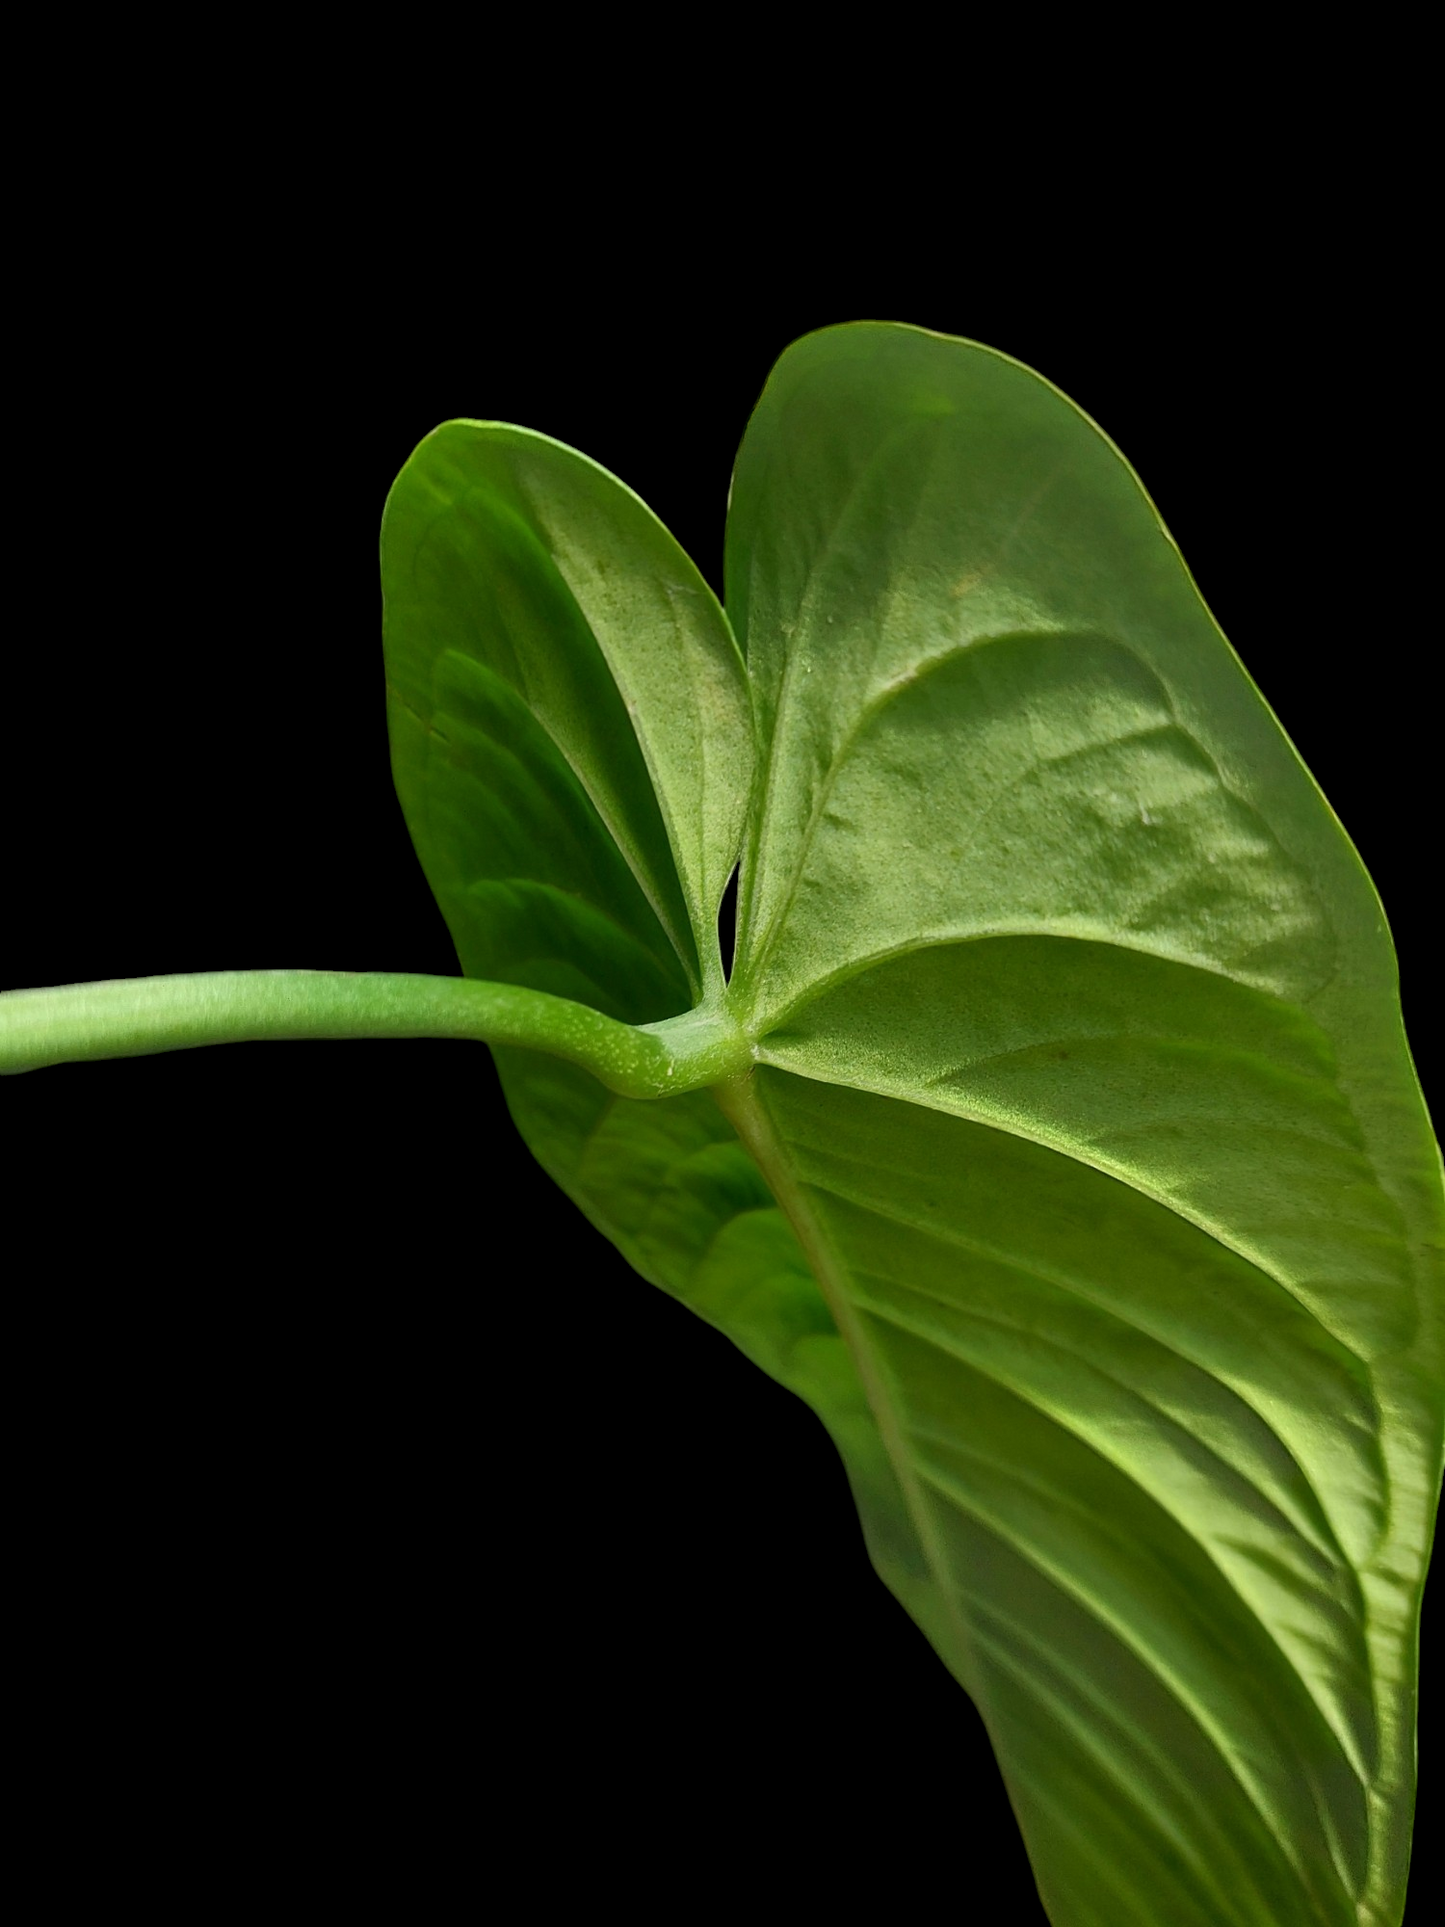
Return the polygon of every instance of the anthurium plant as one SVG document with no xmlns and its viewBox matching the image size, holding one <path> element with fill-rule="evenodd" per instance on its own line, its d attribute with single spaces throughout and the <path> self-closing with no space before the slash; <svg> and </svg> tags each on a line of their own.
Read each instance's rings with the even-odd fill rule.
<svg viewBox="0 0 1445 1927">
<path fill-rule="evenodd" d="M 1389 1927 L 1403 1910 L 1414 1799 L 1417 1633 L 1442 1457 L 1442 1168 L 1402 1032 L 1394 955 L 1379 901 L 1349 840 L 1209 614 L 1145 492 L 1107 436 L 1047 381 L 999 352 L 909 327 L 857 323 L 811 334 L 783 354 L 746 429 L 729 497 L 725 610 L 666 529 L 619 480 L 573 449 L 517 426 L 456 420 L 425 439 L 394 485 L 383 520 L 385 647 L 394 781 L 417 852 L 457 948 L 461 977 L 276 970 L 72 985 L 0 996 L 0 1070 L 257 1038 L 441 1036 L 490 1044 L 516 1124 L 544 1168 L 644 1276 L 688 1305 L 815 1410 L 843 1457 L 874 1566 L 983 1714 L 1050 1918 L 1061 1927 Z M 736 945 L 725 959 L 717 919 L 736 888 Z"/>
</svg>

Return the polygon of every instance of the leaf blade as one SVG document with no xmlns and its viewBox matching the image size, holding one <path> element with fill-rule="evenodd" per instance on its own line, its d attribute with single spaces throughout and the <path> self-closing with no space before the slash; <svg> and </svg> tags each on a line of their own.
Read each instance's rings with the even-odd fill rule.
<svg viewBox="0 0 1445 1927">
<path fill-rule="evenodd" d="M 959 1262 L 967 1231 L 950 1214 L 991 1194 L 1007 1212 L 1018 1191 L 996 1133 L 935 1112 L 765 1069 L 758 1071 L 756 1103 L 766 1119 L 754 1142 L 781 1195 L 795 1194 L 821 1249 L 855 1351 L 873 1355 L 870 1381 L 893 1411 L 879 1428 L 910 1467 L 938 1551 L 935 1582 L 964 1606 L 969 1644 L 975 1645 L 972 1611 L 999 1616 L 1109 1704 L 1126 1669 L 1133 1728 L 1151 1748 L 1185 1765 L 1170 1826 L 1208 1861 L 1197 1810 L 1201 1787 L 1214 1789 L 1206 1828 L 1255 1845 L 1234 1879 L 1231 1920 L 1353 1919 L 1342 1891 L 1328 1879 L 1339 1836 L 1363 1842 L 1362 1790 L 1343 1748 L 1231 1591 L 1217 1584 L 1184 1525 L 1160 1551 L 1161 1521 L 1136 1495 L 1162 1482 L 1160 1424 L 1100 1407 L 1098 1383 L 1075 1365 L 1068 1384 L 1075 1405 L 1087 1408 L 1089 1440 L 1048 1408 L 1062 1388 L 1021 1396 L 1018 1387 L 1038 1378 L 1060 1307 L 1041 1266 L 1009 1253 L 1008 1290 L 987 1290 L 989 1266 Z M 1048 1804 L 1058 1798 L 1057 1763 L 1047 1753 L 1022 1774 L 1012 1762 L 1017 1735 L 999 1713 L 986 1659 L 976 1654 L 968 1682 L 995 1740 L 1046 1899 L 1062 1922 L 1093 1905 L 1130 1920 L 1119 1870 L 1107 1888 L 1058 1888 Z M 1080 1206 L 1073 1166 L 1036 1215 L 1076 1244 L 1079 1218 L 1102 1214 L 1096 1202 Z M 1350 1589 L 1310 1545 L 1298 1563 L 1325 1593 L 1323 1618 L 1348 1619 Z M 899 1308 L 919 1295 L 950 1309 L 953 1343 L 918 1342 L 917 1319 Z M 1104 1220 L 1093 1297 L 1121 1272 L 1118 1209 Z M 1274 1720 L 1293 1719 L 1317 1736 L 1305 1764 L 1274 1742 Z M 980 1330 L 995 1349 L 1022 1306 L 1027 1320 L 1011 1337 L 1010 1369 L 980 1355 Z M 1268 1716 L 1234 1688 L 1241 1673 L 1277 1694 Z M 933 1208 L 901 1217 L 897 1187 L 906 1174 Z M 1047 1198 L 1038 1167 L 1061 1156 L 1029 1145 L 1031 1193 Z M 957 1185 L 959 1133 L 969 1133 L 974 1186 Z M 1214 1495 L 1221 1538 L 1239 1521 Z M 1105 1321 L 1075 1306 L 1073 1321 L 1087 1331 Z M 1099 1173 L 1086 1174 L 1085 1189 L 1121 1189 Z M 1118 1343 L 1093 1330 L 1101 1352 L 1117 1359 Z M 1114 1366 L 1115 1406 L 1129 1373 Z M 1127 1542 L 1117 1530 L 1121 1517 L 1140 1528 Z M 1008 1235 L 995 1226 L 991 1245 L 1006 1253 Z M 1308 1485 L 1292 1496 L 1308 1510 Z M 1145 1455 L 1131 1462 L 1131 1438 Z"/>
<path fill-rule="evenodd" d="M 876 1566 L 985 1713 L 1052 1917 L 1095 1922 L 1392 1923 L 1402 1902 L 1413 1786 L 1414 1634 L 1440 1464 L 1440 1174 L 1402 1036 L 1388 933 L 1360 861 L 1211 619 L 1136 478 L 1090 422 L 1030 370 L 971 345 L 869 324 L 808 338 L 775 371 L 740 451 L 729 522 L 729 609 L 747 655 L 761 765 L 750 792 L 752 726 L 726 636 L 707 630 L 701 684 L 645 649 L 639 685 L 618 607 L 657 611 L 657 583 L 683 566 L 609 479 L 560 450 L 539 496 L 514 465 L 545 438 L 458 424 L 501 506 L 432 598 L 407 605 L 431 510 L 423 489 L 402 516 L 397 784 L 467 970 L 557 991 L 642 1023 L 720 994 L 711 917 L 749 809 L 731 1009 L 755 1036 L 760 1069 L 708 1098 L 607 1102 L 573 1069 L 500 1053 L 512 1113 L 547 1168 L 644 1274 L 693 1306 L 820 1413 L 843 1453 Z M 525 606 L 511 653 L 479 646 L 465 591 L 497 567 Z M 606 497 L 604 548 L 624 560 L 621 603 L 586 550 Z M 586 502 L 559 538 L 552 510 L 585 481 Z"/>
<path fill-rule="evenodd" d="M 862 324 L 805 338 L 782 358 L 749 425 L 734 477 L 728 548 L 728 604 L 756 684 L 763 773 L 745 861 L 734 994 L 756 1029 L 775 1177 L 834 1256 L 830 1301 L 848 1302 L 854 1344 L 909 1358 L 894 1378 L 899 1409 L 880 1429 L 936 1498 L 1002 1529 L 1031 1504 L 1017 1478 L 1061 1449 L 1055 1438 L 1020 1434 L 1012 1497 L 1000 1497 L 969 1416 L 986 1398 L 957 1384 L 930 1416 L 955 1462 L 907 1433 L 942 1342 L 911 1307 L 869 1301 L 883 1261 L 808 1160 L 837 1152 L 857 1105 L 884 1104 L 856 1164 L 878 1172 L 915 1137 L 914 1175 L 955 1200 L 1008 1139 L 1067 1165 L 1093 1202 L 1076 1206 L 1081 1239 L 1111 1185 L 1181 1227 L 1171 1276 L 1186 1282 L 1212 1248 L 1243 1265 L 1245 1321 L 1302 1317 L 1249 1401 L 1212 1415 L 1224 1459 L 1177 1513 L 1202 1523 L 1175 1563 L 1210 1555 L 1174 1599 L 1159 1578 L 1151 1632 L 1188 1657 L 1197 1711 L 1225 1723 L 1220 1750 L 1289 1861 L 1285 1886 L 1261 1835 L 1251 1902 L 1269 1919 L 1396 1919 L 1413 1798 L 1414 1636 L 1441 1466 L 1441 1168 L 1403 1041 L 1392 952 L 1377 898 L 1340 827 L 1205 609 L 1142 488 L 1105 437 L 1047 383 L 993 351 L 908 329 Z M 1046 1894 L 1060 1921 L 1119 1917 L 1126 1896 L 1068 1840 L 1067 1803 L 1046 1765 L 1010 1770 L 1008 1720 L 990 1719 Z M 1224 1502 L 1255 1427 L 1295 1400 L 1287 1448 L 1306 1485 L 1265 1529 Z M 1230 1728 L 1230 1680 L 1189 1608 L 1201 1586 L 1292 1710 L 1276 1733 Z M 952 1260 L 914 1253 L 939 1293 L 984 1291 L 988 1260 L 955 1239 Z M 1311 1505 L 1343 1560 L 1323 1597 L 1298 1525 Z M 1127 1493 L 1113 1491 L 1057 1570 L 1078 1578 Z M 1021 1225 L 1049 1189 L 1038 1170 L 1000 1183 Z M 1133 1420 L 1158 1457 L 1133 1483 L 1171 1460 L 1173 1419 L 1154 1411 Z M 965 1564 L 940 1583 L 996 1618 L 1008 1597 L 970 1583 Z M 1064 1457 L 1085 1491 L 1109 1479 L 1077 1440 Z M 1203 1338 L 1183 1297 L 1170 1313 L 1176 1355 Z M 1111 1568 L 1110 1601 L 1149 1587 L 1124 1561 Z M 1320 1354 L 1331 1358 L 1337 1402 L 1308 1380 Z M 1036 1299 L 1044 1287 L 1023 1265 L 1013 1288 Z M 883 1246 L 924 1235 L 892 1222 Z M 991 1422 L 1009 1432 L 995 1386 Z"/>
<path fill-rule="evenodd" d="M 490 838 L 520 846 L 512 860 L 554 861 L 561 818 L 574 847 L 564 866 L 598 906 L 641 893 L 695 993 L 720 980 L 715 929 L 716 908 L 736 856 L 750 781 L 753 730 L 743 669 L 724 615 L 693 564 L 640 500 L 596 464 L 549 438 L 502 424 L 454 422 L 423 441 L 391 491 L 383 529 L 386 652 L 398 790 L 424 862 L 434 865 L 445 914 L 490 952 L 489 919 L 470 912 L 450 853 L 463 846 L 484 869 L 496 861 L 476 829 L 476 789 L 486 792 L 513 750 L 552 803 L 548 832 L 506 839 L 507 809 L 492 807 L 483 821 Z M 471 773 L 475 792 L 455 803 L 440 835 L 429 834 L 427 816 Z M 619 853 L 633 883 L 616 874 Z M 633 905 L 632 924 L 648 924 Z"/>
</svg>

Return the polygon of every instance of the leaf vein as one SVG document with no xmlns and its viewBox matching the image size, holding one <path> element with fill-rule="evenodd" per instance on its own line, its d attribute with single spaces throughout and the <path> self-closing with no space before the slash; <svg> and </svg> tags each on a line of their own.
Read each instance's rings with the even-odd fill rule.
<svg viewBox="0 0 1445 1927">
<path fill-rule="evenodd" d="M 1102 1629 L 1151 1673 L 1212 1747 L 1303 1884 L 1304 1868 L 1287 1836 L 1276 1828 L 1264 1797 L 1223 1736 L 1183 1682 L 1175 1680 L 1166 1664 L 1143 1642 L 1121 1628 L 1088 1590 L 1056 1571 L 1048 1558 L 1005 1524 L 992 1518 L 971 1496 L 961 1492 L 940 1470 L 920 1463 L 917 1476 L 944 1501 L 993 1536 L 1003 1541 L 1052 1587 L 1087 1613 Z M 1318 1811 L 1318 1796 L 1310 1788 Z"/>
<path fill-rule="evenodd" d="M 1014 1379 L 974 1357 L 923 1322 L 871 1301 L 862 1304 L 867 1314 L 908 1333 L 987 1378 L 1025 1404 L 1042 1419 L 1125 1478 L 1146 1503 L 1166 1517 L 1196 1546 L 1295 1679 L 1362 1788 L 1369 1788 L 1369 1774 L 1350 1734 L 1339 1729 L 1332 1711 L 1319 1700 L 1314 1687 L 1268 1623 L 1219 1560 L 1208 1541 L 1200 1538 L 1171 1506 L 1141 1478 L 1124 1458 L 1112 1455 Z M 1271 1510 L 1284 1519 L 1267 1495 L 1237 1467 L 1228 1468 L 1252 1487 Z M 1168 1418 L 1153 1402 L 1136 1393 L 1149 1409 L 1189 1437 L 1195 1436 Z M 1030 1335 L 1035 1343 L 1047 1344 L 1074 1357 L 1083 1356 L 1035 1333 Z M 1088 1359 L 1084 1361 L 1121 1389 L 1132 1391 Z M 1020 1328 L 970 1312 L 970 1316 L 1017 1332 Z M 1201 1440 L 1196 1441 L 1224 1466 L 1229 1464 Z"/>
</svg>

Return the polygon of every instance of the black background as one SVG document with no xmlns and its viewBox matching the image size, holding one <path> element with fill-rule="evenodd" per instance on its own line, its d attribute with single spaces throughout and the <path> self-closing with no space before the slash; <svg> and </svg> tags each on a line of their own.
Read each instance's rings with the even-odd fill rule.
<svg viewBox="0 0 1445 1927">
<path fill-rule="evenodd" d="M 678 1921 L 728 1891 L 834 1909 L 967 1874 L 962 1917 L 1031 1923 L 1028 1872 L 976 1716 L 869 1569 L 837 1458 L 812 1417 L 688 1314 L 639 1281 L 536 1170 L 508 1125 L 486 1053 L 454 1044 L 250 1046 L 42 1072 L 1 1089 L 11 1239 L 23 1663 L 42 1709 L 33 1734 L 38 1824 L 59 1804 L 125 1881 L 180 1895 L 176 1836 L 236 1890 L 377 1901 L 386 1917 L 423 1919 L 520 1871 L 538 1907 L 569 1881 Z M 1441 1089 L 1428 869 L 1437 806 L 1426 579 L 1405 481 L 1419 406 L 1420 299 L 1364 224 L 1337 225 L 1334 187 L 1250 220 L 1250 192 L 1209 186 L 1165 214 L 1063 169 L 1004 215 L 905 171 L 844 207 L 831 176 L 728 191 L 664 220 L 667 157 L 613 162 L 582 145 L 571 164 L 589 188 L 580 208 L 489 164 L 438 222 L 422 162 L 221 165 L 203 219 L 188 216 L 174 157 L 94 179 L 59 289 L 32 285 L 11 444 L 24 484 L 12 527 L 5 698 L 3 987 L 230 967 L 455 968 L 391 792 L 384 723 L 375 538 L 388 483 L 421 435 L 456 414 L 517 421 L 581 447 L 639 491 L 718 584 L 729 463 L 771 361 L 800 332 L 841 319 L 899 319 L 986 341 L 1037 367 L 1092 414 L 1136 465 L 1220 621 L 1357 844 L 1381 891 L 1401 954 L 1405 1013 L 1427 1092 Z M 1438 1786 L 1439 1637 L 1427 1648 L 1421 1812 Z M 1422 1824 L 1417 1880 L 1440 1860 Z"/>
</svg>

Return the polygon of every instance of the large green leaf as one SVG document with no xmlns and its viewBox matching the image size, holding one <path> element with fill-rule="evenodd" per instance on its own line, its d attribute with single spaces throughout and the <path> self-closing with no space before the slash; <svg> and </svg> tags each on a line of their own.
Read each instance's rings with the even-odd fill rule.
<svg viewBox="0 0 1445 1927">
<path fill-rule="evenodd" d="M 748 1077 L 652 1104 L 611 1096 L 582 1071 L 526 1052 L 499 1052 L 511 1110 L 543 1164 L 644 1274 L 683 1299 L 816 1409 L 843 1453 L 876 1566 L 977 1702 L 992 1735 L 1050 1916 L 1062 1927 L 1384 1927 L 1400 1918 L 1413 1802 L 1415 1638 L 1441 1460 L 1441 1170 L 1401 1031 L 1393 955 L 1378 901 L 1346 837 L 1210 617 L 1134 475 L 1099 431 L 1048 383 L 1000 354 L 912 329 L 861 324 L 809 336 L 783 356 L 750 423 L 733 480 L 726 599 L 748 672 L 698 575 L 635 497 L 578 455 L 516 429 L 455 423 L 424 443 L 392 493 L 383 542 L 396 783 L 467 974 L 559 992 L 636 1023 L 725 1006 L 752 1044 Z M 737 964 L 724 994 L 713 931 L 718 897 L 741 851 Z"/>
</svg>

